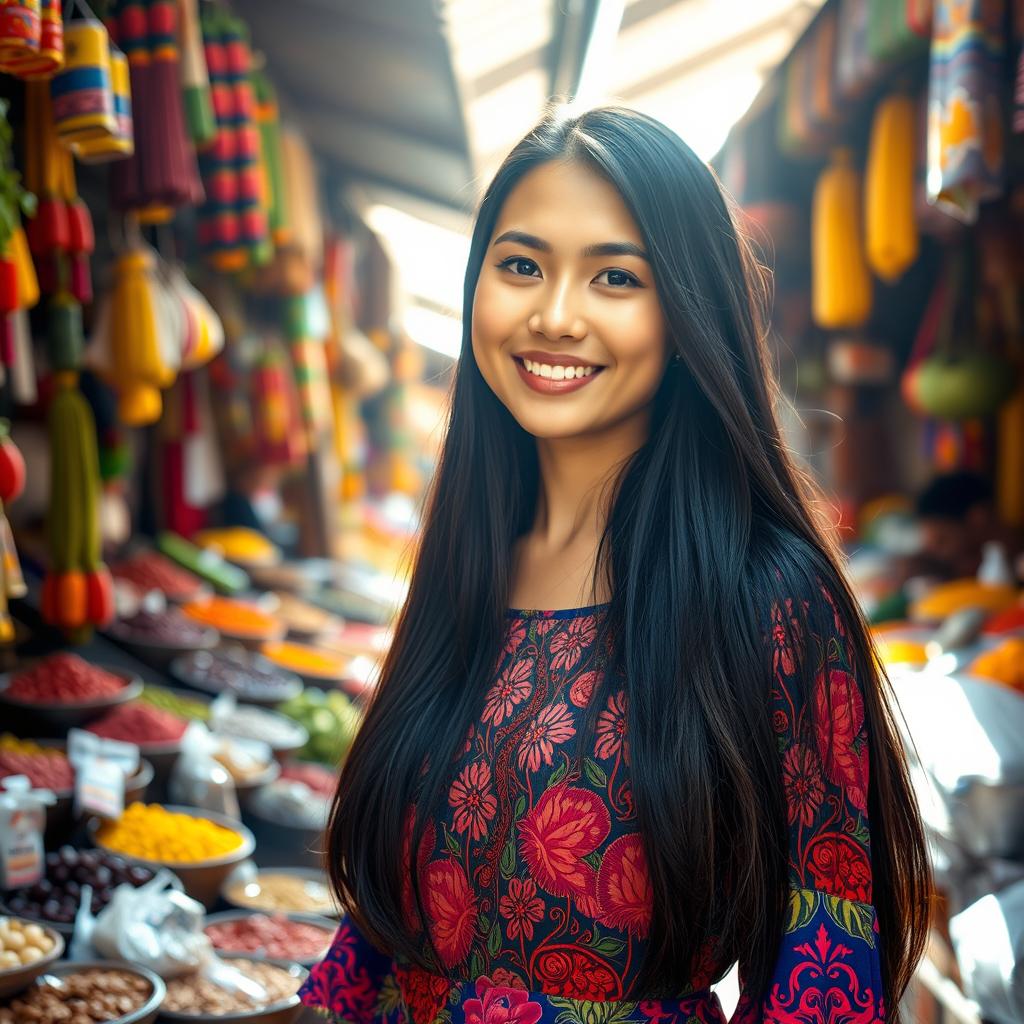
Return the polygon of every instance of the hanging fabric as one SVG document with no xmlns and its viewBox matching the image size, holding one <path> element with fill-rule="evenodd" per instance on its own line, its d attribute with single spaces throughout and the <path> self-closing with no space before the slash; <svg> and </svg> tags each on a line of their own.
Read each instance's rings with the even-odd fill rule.
<svg viewBox="0 0 1024 1024">
<path fill-rule="evenodd" d="M 111 177 L 112 204 L 115 209 L 136 212 L 144 222 L 158 223 L 170 219 L 175 209 L 201 201 L 203 194 L 194 152 L 187 134 L 182 104 L 179 68 L 180 55 L 177 44 L 177 7 L 169 0 L 117 0 L 107 24 L 112 38 L 126 55 L 129 66 L 135 140 L 133 156 L 114 164 Z"/>
<path fill-rule="evenodd" d="M 197 148 L 201 149 L 213 141 L 217 130 L 208 71 L 204 51 L 197 0 L 178 0 L 180 24 L 181 58 L 180 68 L 186 121 L 190 137 Z"/>
<path fill-rule="evenodd" d="M 226 12 L 213 8 L 204 13 L 201 24 L 218 131 L 212 144 L 200 154 L 200 165 L 207 192 L 207 200 L 200 211 L 199 242 L 210 262 L 220 270 L 237 271 L 267 263 L 272 254 L 261 178 L 260 135 L 256 125 L 252 85 L 250 80 L 251 58 L 243 23 Z"/>
<path fill-rule="evenodd" d="M 1004 185 L 1004 150 L 1001 107 L 1002 67 L 1005 45 L 1003 30 L 1005 0 L 935 0 L 928 94 L 927 185 L 929 201 L 966 223 L 975 223 L 981 202 L 1001 196 Z"/>
<path fill-rule="evenodd" d="M 117 131 L 109 38 L 105 26 L 93 19 L 83 19 L 70 22 L 65 31 L 67 58 L 65 65 L 51 80 L 51 96 L 56 134 L 65 147 L 113 136 Z"/>
<path fill-rule="evenodd" d="M 0 70 L 25 79 L 48 78 L 61 68 L 64 62 L 64 40 L 62 14 L 59 0 L 33 0 L 29 2 L 4 3 L 3 13 L 11 12 L 12 20 L 1 23 L 4 34 L 13 30 L 13 34 L 0 37 Z M 29 46 L 21 46 L 22 40 L 28 40 Z M 19 37 L 19 31 L 24 31 L 27 35 Z"/>
</svg>

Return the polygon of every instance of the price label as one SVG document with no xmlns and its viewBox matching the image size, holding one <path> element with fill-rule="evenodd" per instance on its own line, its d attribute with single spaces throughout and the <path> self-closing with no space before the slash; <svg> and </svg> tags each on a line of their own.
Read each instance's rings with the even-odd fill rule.
<svg viewBox="0 0 1024 1024">
<path fill-rule="evenodd" d="M 5 810 L 0 816 L 0 869 L 4 888 L 19 888 L 32 885 L 42 877 L 44 866 L 43 832 L 45 825 L 45 813 L 40 805 L 34 807 Z"/>
<path fill-rule="evenodd" d="M 75 803 L 79 814 L 93 813 L 108 819 L 119 819 L 124 812 L 125 774 L 121 763 L 102 758 L 94 757 L 85 760 L 76 772 Z"/>
</svg>

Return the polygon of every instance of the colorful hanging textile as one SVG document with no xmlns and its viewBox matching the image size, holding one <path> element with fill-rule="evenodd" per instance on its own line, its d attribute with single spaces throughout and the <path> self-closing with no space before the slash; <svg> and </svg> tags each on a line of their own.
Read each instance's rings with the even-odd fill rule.
<svg viewBox="0 0 1024 1024">
<path fill-rule="evenodd" d="M 1002 85 L 1001 70 L 1005 47 L 1003 32 L 1005 0 L 935 0 L 934 21 L 929 73 L 927 194 L 929 201 L 966 223 L 975 223 L 981 203 L 1001 195 L 1003 188 L 1004 150 L 1001 103 Z"/>
<path fill-rule="evenodd" d="M 64 65 L 64 36 L 60 0 L 24 0 L 12 2 L 6 0 L 0 7 L 0 70 L 25 79 L 48 78 Z"/>
<path fill-rule="evenodd" d="M 177 207 L 198 203 L 203 196 L 194 154 L 185 126 L 179 74 L 180 55 L 177 43 L 177 8 L 173 0 L 117 0 L 107 26 L 111 37 L 126 54 L 130 71 L 130 87 L 134 110 L 135 151 L 133 156 L 114 165 L 111 178 L 112 204 L 117 210 L 136 211 L 145 221 L 156 222 L 168 220 Z"/>
<path fill-rule="evenodd" d="M 207 145 L 215 138 L 217 129 L 200 25 L 197 0 L 178 0 L 181 20 L 181 80 L 185 109 L 186 121 L 191 139 L 199 149 Z"/>
<path fill-rule="evenodd" d="M 202 27 L 207 67 L 209 72 L 217 132 L 212 144 L 200 154 L 200 165 L 208 198 L 200 211 L 199 232 L 200 245 L 213 265 L 222 270 L 235 271 L 266 263 L 272 255 L 261 175 L 260 133 L 256 125 L 253 91 L 250 79 L 251 57 L 242 22 L 224 11 L 214 8 L 203 13 Z"/>
<path fill-rule="evenodd" d="M 839 0 L 836 63 L 835 67 L 836 87 L 840 97 L 845 100 L 855 100 L 864 95 L 879 78 L 880 65 L 869 49 L 868 38 L 869 0 Z"/>
</svg>

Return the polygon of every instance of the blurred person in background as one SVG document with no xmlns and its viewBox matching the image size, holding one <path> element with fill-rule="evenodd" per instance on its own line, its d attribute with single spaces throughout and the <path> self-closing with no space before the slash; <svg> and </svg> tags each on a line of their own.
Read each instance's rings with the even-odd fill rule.
<svg viewBox="0 0 1024 1024">
<path fill-rule="evenodd" d="M 712 987 L 738 960 L 742 991 L 734 1021 L 800 1021 L 826 1013 L 867 1023 L 898 1018 L 899 1001 L 925 942 L 930 879 L 922 826 L 865 625 L 814 495 L 780 438 L 767 342 L 767 282 L 711 170 L 665 125 L 629 109 L 603 108 L 572 116 L 554 111 L 514 148 L 493 179 L 478 210 L 465 280 L 462 352 L 452 391 L 450 420 L 409 592 L 374 698 L 341 773 L 328 831 L 327 868 L 345 914 L 327 958 L 312 970 L 301 997 L 337 1021 L 580 1022 L 601 1019 L 644 1024 L 725 1017 Z"/>
</svg>

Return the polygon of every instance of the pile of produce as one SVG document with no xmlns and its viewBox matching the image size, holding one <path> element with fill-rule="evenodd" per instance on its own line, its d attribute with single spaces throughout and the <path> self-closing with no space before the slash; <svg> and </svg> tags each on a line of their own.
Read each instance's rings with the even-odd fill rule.
<svg viewBox="0 0 1024 1024">
<path fill-rule="evenodd" d="M 123 678 L 90 664 L 74 654 L 60 653 L 43 659 L 31 668 L 15 674 L 4 692 L 8 697 L 27 702 L 45 704 L 58 704 L 90 701 L 116 696 L 123 690 L 126 684 Z"/>
<path fill-rule="evenodd" d="M 333 614 L 322 609 L 287 592 L 281 591 L 275 594 L 278 600 L 277 617 L 284 624 L 288 631 L 308 636 L 313 636 L 338 629 L 341 625 L 341 619 Z"/>
<path fill-rule="evenodd" d="M 329 888 L 324 883 L 299 876 L 271 871 L 260 871 L 255 880 L 234 882 L 227 890 L 227 899 L 233 904 L 242 907 L 268 911 L 334 914 L 335 907 Z"/>
<path fill-rule="evenodd" d="M 96 914 L 108 904 L 116 887 L 124 883 L 138 888 L 155 877 L 151 869 L 138 865 L 131 865 L 120 856 L 100 850 L 78 850 L 66 845 L 60 850 L 45 854 L 45 875 L 31 887 L 11 891 L 4 896 L 5 905 L 12 912 L 58 924 L 72 924 L 79 905 L 82 886 L 89 884 L 92 888 L 91 911 Z"/>
<path fill-rule="evenodd" d="M 263 655 L 276 665 L 287 670 L 308 678 L 327 681 L 338 681 L 344 677 L 349 659 L 336 653 L 311 645 L 287 641 L 266 643 L 260 648 Z"/>
<path fill-rule="evenodd" d="M 288 700 L 300 691 L 302 685 L 298 677 L 271 664 L 263 657 L 241 650 L 194 651 L 175 661 L 171 668 L 173 674 L 183 683 L 206 691 L 234 693 L 241 700 L 249 699 L 268 702 Z"/>
<path fill-rule="evenodd" d="M 1016 604 L 995 615 L 986 622 L 983 631 L 986 635 L 998 635 L 1010 632 L 1019 631 L 1024 632 L 1024 605 Z"/>
<path fill-rule="evenodd" d="M 175 609 L 169 608 L 158 612 L 144 609 L 127 618 L 117 620 L 110 625 L 109 632 L 114 638 L 129 643 L 159 645 L 175 648 L 189 649 L 201 646 L 207 641 L 208 634 L 207 629 L 187 618 Z"/>
<path fill-rule="evenodd" d="M 242 527 L 202 530 L 193 538 L 195 543 L 202 548 L 214 551 L 230 561 L 243 565 L 267 565 L 276 563 L 280 557 L 280 550 L 270 541 L 257 531 Z"/>
<path fill-rule="evenodd" d="M 103 738 L 133 743 L 141 747 L 176 743 L 180 741 L 187 727 L 187 722 L 173 713 L 160 709 L 140 700 L 113 708 L 96 721 L 89 724 L 86 729 Z"/>
<path fill-rule="evenodd" d="M 28 740 L 21 740 L 7 732 L 0 736 L 0 778 L 15 775 L 26 775 L 34 788 L 62 791 L 71 789 L 74 784 L 74 771 L 65 754 L 59 750 L 45 747 Z"/>
<path fill-rule="evenodd" d="M 156 591 L 162 592 L 168 599 L 182 601 L 194 599 L 201 592 L 203 584 L 197 577 L 157 552 L 141 551 L 131 557 L 112 566 L 111 571 L 114 578 L 125 582 L 141 593 Z"/>
<path fill-rule="evenodd" d="M 280 777 L 281 781 L 291 781 L 303 784 L 312 792 L 328 798 L 332 798 L 337 782 L 337 775 L 320 764 L 290 760 L 283 767 Z"/>
<path fill-rule="evenodd" d="M 296 753 L 299 757 L 336 766 L 341 763 L 349 748 L 360 723 L 360 713 L 345 695 L 336 691 L 325 692 L 314 689 L 306 689 L 298 696 L 280 706 L 279 710 L 305 727 L 309 734 L 309 739 L 304 747 Z"/>
<path fill-rule="evenodd" d="M 244 993 L 231 991 L 198 974 L 191 974 L 171 979 L 167 983 L 167 995 L 161 1007 L 166 1011 L 198 1016 L 202 1015 L 223 1016 L 235 1013 L 249 1013 L 263 1006 L 270 1006 L 289 999 L 296 993 L 301 983 L 301 979 L 274 965 L 234 957 L 228 964 L 264 987 L 267 993 L 266 1003 L 256 1004 Z"/>
<path fill-rule="evenodd" d="M 38 924 L 31 923 L 12 917 L 0 916 L 0 971 L 29 965 L 43 958 L 53 950 L 56 943 Z"/>
<path fill-rule="evenodd" d="M 288 717 L 249 705 L 238 705 L 229 712 L 217 714 L 214 724 L 214 730 L 219 734 L 245 740 L 256 740 L 267 744 L 274 749 L 290 749 L 302 743 L 306 734 L 302 728 Z"/>
<path fill-rule="evenodd" d="M 20 1024 L 67 1021 L 71 1024 L 97 1024 L 121 1019 L 142 1007 L 152 997 L 152 986 L 145 978 L 135 972 L 114 968 L 89 968 L 61 976 L 59 985 L 47 984 L 34 986 L 0 1006 L 0 1024 Z"/>
<path fill-rule="evenodd" d="M 332 933 L 310 923 L 291 920 L 285 916 L 254 913 L 238 919 L 208 925 L 205 931 L 216 949 L 224 952 L 257 954 L 274 959 L 306 961 L 320 958 L 330 944 Z"/>
<path fill-rule="evenodd" d="M 979 608 L 994 614 L 1004 611 L 1017 603 L 1018 595 L 1016 588 L 1010 586 L 983 584 L 972 578 L 967 578 L 938 585 L 914 602 L 911 608 L 911 617 L 917 622 L 941 622 L 956 612 L 966 608 Z"/>
<path fill-rule="evenodd" d="M 242 847 L 243 839 L 239 833 L 205 818 L 168 810 L 158 804 L 135 803 L 129 806 L 118 821 L 105 823 L 97 833 L 97 841 L 106 848 L 136 858 L 173 864 L 186 864 L 224 856 Z"/>
<path fill-rule="evenodd" d="M 146 684 L 139 699 L 150 706 L 169 713 L 186 720 L 208 721 L 210 714 L 208 705 L 197 699 L 193 699 L 156 685 Z"/>
<path fill-rule="evenodd" d="M 283 628 L 275 617 L 252 604 L 237 599 L 222 597 L 214 597 L 207 600 L 186 604 L 182 609 L 183 614 L 201 625 L 216 629 L 226 637 L 250 640 L 265 640 L 283 634 Z"/>
<path fill-rule="evenodd" d="M 995 681 L 1012 688 L 1024 695 L 1024 637 L 1012 637 L 979 655 L 970 665 L 968 670 L 971 674 Z"/>
</svg>

